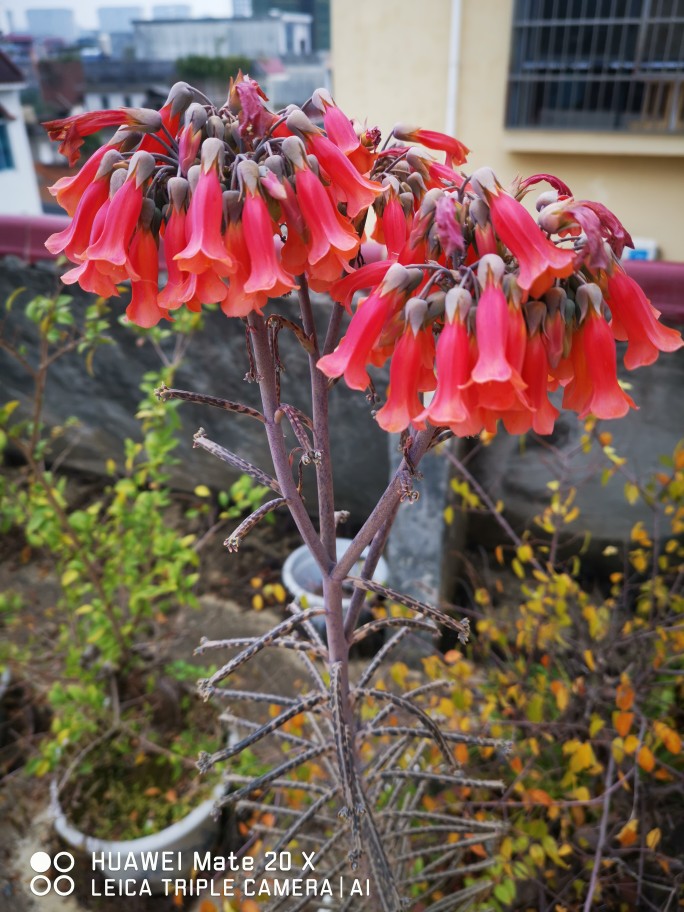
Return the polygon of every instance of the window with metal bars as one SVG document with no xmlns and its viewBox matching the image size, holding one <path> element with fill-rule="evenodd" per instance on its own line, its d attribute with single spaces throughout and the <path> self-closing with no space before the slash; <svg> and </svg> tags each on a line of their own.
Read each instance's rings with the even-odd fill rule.
<svg viewBox="0 0 684 912">
<path fill-rule="evenodd" d="M 515 0 L 505 126 L 512 128 L 528 128 L 673 133 L 684 133 L 684 0 Z"/>
<path fill-rule="evenodd" d="M 14 168 L 14 162 L 8 128 L 4 121 L 0 116 L 0 171 Z"/>
</svg>

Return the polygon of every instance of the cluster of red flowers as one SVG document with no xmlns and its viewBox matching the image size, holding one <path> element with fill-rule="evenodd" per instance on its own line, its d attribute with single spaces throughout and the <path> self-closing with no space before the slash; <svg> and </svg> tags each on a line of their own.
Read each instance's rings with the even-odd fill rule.
<svg viewBox="0 0 684 912">
<path fill-rule="evenodd" d="M 622 417 L 634 403 L 617 382 L 615 340 L 627 341 L 626 368 L 652 363 L 661 351 L 672 351 L 684 344 L 678 333 L 659 324 L 658 313 L 618 263 L 629 236 L 616 217 L 599 203 L 574 199 L 568 187 L 552 175 L 538 174 L 504 189 L 488 167 L 466 177 L 458 170 L 469 151 L 451 136 L 398 125 L 381 148 L 379 132 L 349 119 L 322 89 L 305 105 L 273 114 L 256 82 L 241 75 L 231 86 L 226 104 L 218 110 L 189 85 L 177 83 L 162 110 L 124 109 L 79 115 L 44 125 L 73 163 L 84 137 L 110 125 L 120 128 L 75 176 L 58 181 L 50 191 L 73 218 L 68 228 L 47 241 L 49 251 L 66 255 L 75 265 L 62 278 L 101 296 L 117 295 L 119 282 L 130 280 L 132 293 L 126 313 L 135 324 L 150 327 L 182 305 L 197 311 L 204 304 L 218 304 L 228 316 L 243 317 L 305 283 L 351 309 L 356 291 L 371 290 L 356 306 L 348 331 L 335 351 L 318 361 L 320 370 L 358 390 L 369 386 L 367 367 L 391 360 L 388 396 L 376 419 L 389 432 L 432 424 L 465 436 L 495 430 L 499 418 L 510 432 L 550 433 L 558 413 L 548 393 L 562 387 L 562 407 L 603 418 Z M 370 210 L 376 215 L 370 237 L 386 249 L 385 258 L 365 264 L 360 253 Z M 538 198 L 536 221 L 520 199 L 541 180 L 553 187 Z M 159 289 L 159 239 L 168 277 Z"/>
</svg>

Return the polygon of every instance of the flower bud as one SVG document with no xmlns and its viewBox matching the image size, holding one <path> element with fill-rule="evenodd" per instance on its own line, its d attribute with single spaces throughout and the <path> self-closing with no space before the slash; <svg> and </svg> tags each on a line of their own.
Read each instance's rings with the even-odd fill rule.
<svg viewBox="0 0 684 912">
<path fill-rule="evenodd" d="M 207 119 L 206 128 L 207 137 L 216 138 L 222 141 L 224 140 L 225 132 L 225 126 L 223 120 L 217 115 L 213 115 Z"/>
<path fill-rule="evenodd" d="M 487 192 L 496 194 L 500 191 L 500 186 L 492 169 L 488 167 L 482 167 L 474 172 L 470 178 L 470 183 L 474 191 L 481 197 L 485 197 Z"/>
<path fill-rule="evenodd" d="M 201 149 L 201 166 L 204 173 L 208 172 L 212 167 L 217 166 L 220 174 L 223 168 L 225 150 L 223 140 L 214 137 L 210 137 L 203 142 Z"/>
<path fill-rule="evenodd" d="M 149 198 L 143 198 L 139 222 L 142 228 L 147 230 L 151 230 L 157 210 L 153 200 Z"/>
<path fill-rule="evenodd" d="M 590 305 L 594 310 L 600 316 L 603 300 L 603 296 L 600 287 L 593 283 L 586 283 L 578 288 L 575 295 L 576 304 L 579 308 L 581 319 L 585 319 Z"/>
<path fill-rule="evenodd" d="M 480 259 L 477 272 L 478 280 L 480 285 L 484 289 L 490 277 L 498 284 L 501 284 L 505 271 L 505 265 L 501 257 L 495 254 L 487 254 Z"/>
<path fill-rule="evenodd" d="M 100 179 L 111 174 L 115 167 L 115 166 L 124 161 L 123 155 L 118 150 L 110 149 L 103 156 L 95 176 L 95 180 Z"/>
<path fill-rule="evenodd" d="M 190 191 L 190 187 L 188 181 L 182 177 L 171 177 L 167 183 L 167 190 L 169 198 L 173 206 L 176 210 L 180 210 L 186 203 L 189 197 Z"/>
<path fill-rule="evenodd" d="M 128 178 L 128 170 L 123 168 L 114 171 L 110 180 L 109 193 L 110 199 L 114 196 L 117 191 L 121 188 Z"/>
<path fill-rule="evenodd" d="M 142 108 L 125 108 L 127 115 L 127 124 L 132 130 L 144 133 L 155 133 L 162 129 L 163 122 L 160 112 L 152 109 Z"/>
<path fill-rule="evenodd" d="M 239 221 L 242 213 L 243 204 L 241 198 L 241 194 L 239 190 L 228 190 L 223 192 L 223 206 L 224 216 L 227 222 L 236 223 Z"/>
<path fill-rule="evenodd" d="M 282 157 L 277 155 L 271 155 L 262 161 L 262 165 L 277 176 L 281 181 L 285 176 L 285 169 Z"/>
<path fill-rule="evenodd" d="M 129 129 L 125 126 L 118 128 L 111 140 L 111 145 L 116 145 L 121 153 L 131 152 L 136 149 L 142 140 L 143 134 Z"/>
<path fill-rule="evenodd" d="M 129 163 L 129 177 L 133 175 L 137 186 L 139 187 L 151 177 L 155 170 L 156 164 L 154 156 L 148 152 L 142 150 L 135 153 L 132 157 Z"/>
<path fill-rule="evenodd" d="M 171 104 L 171 113 L 174 117 L 184 112 L 191 104 L 195 96 L 191 87 L 185 82 L 179 81 L 172 86 L 169 93 L 166 101 L 166 105 Z"/>
<path fill-rule="evenodd" d="M 550 190 L 542 193 L 538 196 L 535 205 L 536 210 L 540 212 L 547 206 L 557 203 L 559 195 L 557 190 Z"/>
<path fill-rule="evenodd" d="M 298 136 L 321 132 L 313 123 L 299 108 L 296 108 L 289 113 L 286 119 L 286 126 L 291 132 Z"/>
<path fill-rule="evenodd" d="M 486 226 L 490 220 L 490 210 L 486 203 L 481 198 L 475 198 L 470 202 L 469 209 L 470 216 L 476 224 L 481 228 Z"/>
<path fill-rule="evenodd" d="M 185 125 L 191 127 L 194 133 L 198 133 L 205 127 L 208 118 L 206 110 L 201 104 L 195 102 L 190 104 L 185 113 L 184 120 Z"/>
<path fill-rule="evenodd" d="M 408 300 L 404 307 L 405 318 L 411 329 L 414 335 L 417 335 L 423 325 L 427 312 L 428 306 L 426 300 L 417 296 Z"/>
<path fill-rule="evenodd" d="M 523 311 L 529 335 L 533 337 L 542 327 L 543 322 L 546 316 L 547 310 L 546 304 L 542 301 L 538 300 L 528 300 L 523 306 Z"/>
<path fill-rule="evenodd" d="M 302 140 L 296 136 L 291 136 L 284 139 L 281 145 L 282 152 L 289 161 L 297 168 L 301 169 L 306 167 L 306 151 Z"/>
<path fill-rule="evenodd" d="M 457 316 L 461 322 L 464 322 L 473 304 L 473 300 L 469 291 L 462 287 L 456 286 L 447 291 L 445 299 L 445 311 L 448 321 L 453 323 Z"/>
<path fill-rule="evenodd" d="M 246 187 L 252 196 L 257 193 L 259 178 L 259 168 L 255 161 L 249 160 L 240 160 L 237 166 L 238 179 L 241 187 Z"/>
</svg>

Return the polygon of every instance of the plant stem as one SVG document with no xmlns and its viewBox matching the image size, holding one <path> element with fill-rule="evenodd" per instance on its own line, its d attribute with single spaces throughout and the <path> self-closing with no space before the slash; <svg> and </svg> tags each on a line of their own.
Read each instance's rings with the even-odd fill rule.
<svg viewBox="0 0 684 912">
<path fill-rule="evenodd" d="M 307 546 L 324 576 L 329 572 L 331 560 L 319 537 L 307 512 L 293 477 L 282 431 L 275 419 L 279 404 L 276 393 L 275 373 L 269 345 L 266 323 L 262 316 L 252 312 L 249 317 L 251 336 L 262 401 L 265 427 L 276 476 L 291 513 L 304 542 Z"/>
<path fill-rule="evenodd" d="M 312 413 L 314 432 L 314 446 L 322 455 L 316 467 L 319 511 L 319 526 L 322 544 L 332 562 L 336 562 L 336 526 L 334 516 L 334 493 L 329 434 L 328 390 L 327 377 L 316 367 L 320 356 L 307 279 L 302 274 L 298 279 L 300 308 L 303 327 L 313 344 L 314 351 L 308 355 L 311 381 L 312 405 Z"/>
<path fill-rule="evenodd" d="M 412 477 L 413 473 L 408 467 L 415 469 L 427 451 L 434 435 L 434 427 L 418 432 L 406 457 L 402 461 L 385 491 L 368 518 L 332 572 L 332 578 L 342 581 L 346 578 L 363 551 L 371 542 L 377 533 L 384 528 L 396 512 L 402 496 L 401 482 L 408 477 Z M 387 527 L 386 534 L 390 533 Z"/>
</svg>

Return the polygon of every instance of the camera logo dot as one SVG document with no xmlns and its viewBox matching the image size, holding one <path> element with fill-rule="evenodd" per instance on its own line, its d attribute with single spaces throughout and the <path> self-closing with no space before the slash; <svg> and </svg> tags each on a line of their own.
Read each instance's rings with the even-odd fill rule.
<svg viewBox="0 0 684 912">
<path fill-rule="evenodd" d="M 30 856 L 30 865 L 35 874 L 30 883 L 30 891 L 37 896 L 43 896 L 49 893 L 52 888 L 59 896 L 68 896 L 75 890 L 74 880 L 66 874 L 73 869 L 75 862 L 74 858 L 69 852 L 59 852 L 52 858 L 47 852 L 39 851 Z M 59 875 L 52 881 L 46 872 L 53 868 Z"/>
</svg>

